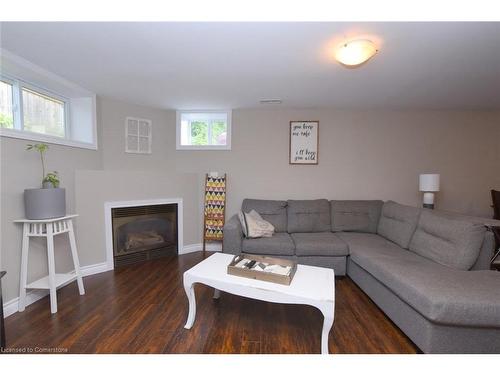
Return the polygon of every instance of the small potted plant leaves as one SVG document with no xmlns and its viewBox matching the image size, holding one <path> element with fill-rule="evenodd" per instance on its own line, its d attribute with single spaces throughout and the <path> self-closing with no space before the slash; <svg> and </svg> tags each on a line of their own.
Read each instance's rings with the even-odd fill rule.
<svg viewBox="0 0 500 375">
<path fill-rule="evenodd" d="M 43 143 L 27 145 L 26 150 L 38 152 L 40 157 L 42 172 L 42 177 L 41 182 L 42 188 L 25 189 L 24 193 L 25 209 L 26 218 L 32 220 L 53 218 L 65 216 L 66 214 L 65 189 L 59 187 L 60 183 L 59 177 L 57 171 L 46 173 L 45 160 L 45 154 L 49 146 Z"/>
<path fill-rule="evenodd" d="M 43 180 L 43 184 L 42 187 L 45 188 L 58 188 L 60 183 L 57 171 L 53 171 L 48 173 L 47 174 Z"/>
</svg>

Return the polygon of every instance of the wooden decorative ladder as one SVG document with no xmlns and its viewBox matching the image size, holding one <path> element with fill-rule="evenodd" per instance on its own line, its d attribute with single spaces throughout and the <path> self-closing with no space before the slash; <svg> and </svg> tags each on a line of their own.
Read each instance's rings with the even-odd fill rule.
<svg viewBox="0 0 500 375">
<path fill-rule="evenodd" d="M 223 238 L 223 229 L 225 222 L 226 191 L 227 183 L 226 173 L 220 177 L 206 174 L 205 181 L 204 206 L 203 244 L 203 252 L 205 255 L 206 245 L 206 241 L 217 241 L 222 242 Z"/>
</svg>

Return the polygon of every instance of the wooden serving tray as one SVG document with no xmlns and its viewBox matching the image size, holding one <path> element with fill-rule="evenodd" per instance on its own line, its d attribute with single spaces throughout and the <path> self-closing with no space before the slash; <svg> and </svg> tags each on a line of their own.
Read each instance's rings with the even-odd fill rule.
<svg viewBox="0 0 500 375">
<path fill-rule="evenodd" d="M 236 255 L 228 266 L 227 269 L 227 273 L 231 275 L 269 282 L 285 285 L 290 285 L 291 281 L 292 281 L 297 268 L 296 262 L 290 260 L 257 255 L 241 253 L 240 255 Z M 257 262 L 262 262 L 284 266 L 291 266 L 292 268 L 289 275 L 281 275 L 268 272 L 246 269 L 248 268 L 241 268 L 234 266 L 243 258 L 256 261 Z"/>
</svg>

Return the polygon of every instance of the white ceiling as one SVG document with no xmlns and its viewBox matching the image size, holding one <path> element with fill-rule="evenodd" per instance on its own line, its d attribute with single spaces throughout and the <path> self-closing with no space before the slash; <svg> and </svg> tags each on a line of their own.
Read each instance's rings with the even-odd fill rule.
<svg viewBox="0 0 500 375">
<path fill-rule="evenodd" d="M 238 108 L 261 107 L 260 99 L 283 99 L 282 107 L 321 107 L 355 109 L 500 109 L 500 23 L 1 23 L 1 46 L 39 65 L 100 95 L 161 108 Z M 356 36 L 369 37 L 380 45 L 380 53 L 359 69 L 346 69 L 331 59 L 331 48 L 344 39 Z"/>
</svg>

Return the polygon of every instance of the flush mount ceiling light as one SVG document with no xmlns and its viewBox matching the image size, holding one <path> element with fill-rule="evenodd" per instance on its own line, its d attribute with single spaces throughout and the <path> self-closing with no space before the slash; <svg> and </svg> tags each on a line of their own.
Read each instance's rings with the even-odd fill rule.
<svg viewBox="0 0 500 375">
<path fill-rule="evenodd" d="M 375 55 L 378 51 L 375 45 L 372 41 L 365 39 L 357 39 L 359 40 L 354 40 L 344 43 L 338 47 L 335 53 L 335 59 L 343 65 L 347 67 L 355 67 L 359 66 L 367 61 Z"/>
</svg>

